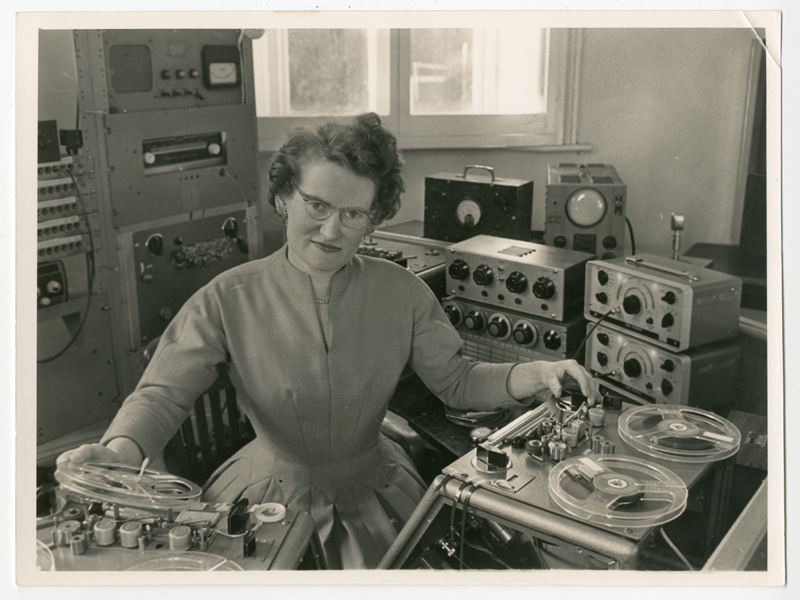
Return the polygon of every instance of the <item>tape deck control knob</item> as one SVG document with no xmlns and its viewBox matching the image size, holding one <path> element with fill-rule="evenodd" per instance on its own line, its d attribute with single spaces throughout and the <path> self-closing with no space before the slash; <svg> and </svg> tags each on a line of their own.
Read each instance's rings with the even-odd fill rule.
<svg viewBox="0 0 800 600">
<path fill-rule="evenodd" d="M 674 292 L 670 291 L 668 291 L 662 296 L 661 300 L 671 305 L 675 303 L 677 299 L 677 298 Z"/>
<path fill-rule="evenodd" d="M 557 350 L 561 345 L 561 336 L 555 330 L 550 330 L 545 332 L 543 336 L 543 340 L 545 347 L 551 350 Z"/>
<path fill-rule="evenodd" d="M 597 277 L 598 281 L 601 285 L 605 285 L 608 283 L 609 277 L 606 271 L 602 270 L 598 270 Z"/>
<path fill-rule="evenodd" d="M 528 282 L 527 277 L 522 273 L 518 271 L 515 271 L 510 274 L 506 280 L 506 288 L 513 293 L 520 294 L 527 290 Z"/>
<path fill-rule="evenodd" d="M 601 332 L 596 335 L 598 336 L 597 337 L 598 341 L 604 345 L 608 345 L 610 340 L 609 336 L 607 333 Z"/>
<path fill-rule="evenodd" d="M 554 282 L 548 278 L 543 276 L 536 279 L 532 287 L 533 294 L 538 298 L 543 299 L 550 299 L 555 295 L 556 289 Z"/>
<path fill-rule="evenodd" d="M 607 304 L 608 300 L 608 295 L 604 292 L 600 292 L 595 295 L 595 296 L 598 301 L 602 304 Z"/>
<path fill-rule="evenodd" d="M 673 390 L 673 385 L 669 380 L 665 379 L 663 379 L 661 385 L 661 389 L 662 393 L 666 396 L 670 395 Z"/>
<path fill-rule="evenodd" d="M 675 365 L 673 361 L 667 358 L 661 366 L 662 369 L 668 372 L 672 372 L 674 371 Z"/>
<path fill-rule="evenodd" d="M 464 320 L 464 327 L 471 331 L 479 332 L 483 330 L 485 325 L 485 318 L 481 312 L 477 310 L 473 310 L 466 314 Z"/>
<path fill-rule="evenodd" d="M 640 376 L 642 372 L 642 365 L 636 358 L 630 358 L 624 361 L 623 367 L 624 371 L 627 376 L 631 378 L 635 378 Z"/>
<path fill-rule="evenodd" d="M 492 269 L 487 265 L 483 264 L 478 266 L 475 270 L 473 274 L 473 278 L 474 282 L 478 285 L 485 286 L 489 286 L 494 280 L 494 275 Z"/>
<path fill-rule="evenodd" d="M 597 362 L 598 362 L 600 366 L 605 367 L 608 363 L 608 357 L 605 353 L 601 352 L 598 352 L 596 356 L 597 358 Z"/>
<path fill-rule="evenodd" d="M 661 324 L 662 328 L 666 328 L 670 327 L 674 324 L 675 320 L 673 315 L 670 313 L 666 313 L 662 318 Z"/>
<path fill-rule="evenodd" d="M 625 313 L 634 315 L 639 313 L 641 310 L 641 302 L 639 298 L 635 296 L 626 296 L 623 301 L 623 309 Z"/>
<path fill-rule="evenodd" d="M 523 323 L 523 324 L 518 324 L 513 333 L 513 338 L 518 344 L 523 345 L 531 344 L 533 342 L 535 334 L 533 329 L 528 325 Z"/>
<path fill-rule="evenodd" d="M 488 327 L 488 331 L 491 336 L 497 338 L 501 338 L 505 337 L 508 333 L 509 327 L 508 322 L 503 318 L 499 316 L 494 316 L 490 321 Z"/>
<path fill-rule="evenodd" d="M 466 279 L 469 275 L 470 270 L 469 266 L 464 260 L 460 259 L 456 259 L 450 266 L 448 271 L 450 276 L 454 279 L 458 280 L 462 280 Z"/>
</svg>

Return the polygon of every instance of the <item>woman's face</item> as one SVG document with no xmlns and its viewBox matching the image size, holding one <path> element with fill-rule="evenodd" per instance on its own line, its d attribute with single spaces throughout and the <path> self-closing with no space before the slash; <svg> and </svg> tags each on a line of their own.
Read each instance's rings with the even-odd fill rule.
<svg viewBox="0 0 800 600">
<path fill-rule="evenodd" d="M 296 266 L 309 273 L 328 273 L 338 271 L 355 255 L 363 236 L 372 231 L 369 226 L 359 229 L 351 229 L 342 224 L 339 213 L 335 211 L 325 220 L 314 220 L 306 211 L 305 203 L 299 192 L 295 192 L 284 201 L 287 212 L 287 236 L 289 248 L 289 257 Z M 376 191 L 374 182 L 368 178 L 362 177 L 337 164 L 324 160 L 308 164 L 303 170 L 303 178 L 299 185 L 305 195 L 309 198 L 322 200 L 337 209 L 350 208 L 369 211 Z"/>
</svg>

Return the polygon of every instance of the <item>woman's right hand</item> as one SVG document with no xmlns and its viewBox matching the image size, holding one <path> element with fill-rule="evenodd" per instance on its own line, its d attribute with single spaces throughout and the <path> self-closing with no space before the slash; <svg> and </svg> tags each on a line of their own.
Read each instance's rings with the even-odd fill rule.
<svg viewBox="0 0 800 600">
<path fill-rule="evenodd" d="M 85 444 L 77 448 L 62 453 L 57 459 L 56 463 L 58 467 L 67 462 L 74 462 L 83 463 L 90 462 L 113 463 L 119 463 L 123 462 L 121 457 L 118 452 L 102 444 L 94 443 L 92 444 Z"/>
</svg>

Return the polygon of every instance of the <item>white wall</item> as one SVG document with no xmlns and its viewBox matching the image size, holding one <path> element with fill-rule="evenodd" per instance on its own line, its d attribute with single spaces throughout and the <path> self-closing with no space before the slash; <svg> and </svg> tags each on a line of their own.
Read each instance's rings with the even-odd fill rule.
<svg viewBox="0 0 800 600">
<path fill-rule="evenodd" d="M 499 150 L 405 151 L 408 168 L 407 191 L 403 198 L 403 207 L 395 222 L 424 218 L 424 176 L 440 172 L 461 173 L 465 164 L 493 165 L 498 176 L 534 180 L 533 229 L 543 229 L 547 163 L 565 162 L 601 162 L 613 164 L 628 187 L 628 215 L 634 227 L 638 250 L 663 254 L 671 251 L 670 211 L 687 216 L 682 246 L 683 251 L 698 242 L 737 244 L 742 207 L 735 204 L 739 157 L 752 36 L 751 31 L 742 29 L 586 29 L 582 55 L 578 142 L 593 144 L 593 152 L 580 155 L 573 153 L 539 154 Z"/>
</svg>

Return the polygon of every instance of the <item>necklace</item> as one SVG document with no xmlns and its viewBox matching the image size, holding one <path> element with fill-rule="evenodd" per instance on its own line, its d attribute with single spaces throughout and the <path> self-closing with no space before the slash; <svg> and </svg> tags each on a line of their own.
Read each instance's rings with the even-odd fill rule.
<svg viewBox="0 0 800 600">
<path fill-rule="evenodd" d="M 317 304 L 327 304 L 329 303 L 329 299 L 314 299 L 314 303 Z"/>
</svg>

